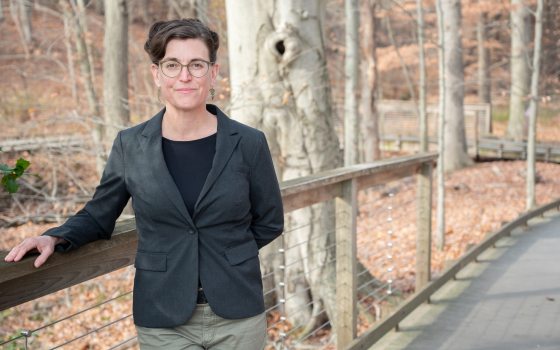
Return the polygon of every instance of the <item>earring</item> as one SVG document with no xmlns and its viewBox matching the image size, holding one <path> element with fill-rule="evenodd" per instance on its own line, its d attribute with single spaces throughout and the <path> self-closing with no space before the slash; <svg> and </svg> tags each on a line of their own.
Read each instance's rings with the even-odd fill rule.
<svg viewBox="0 0 560 350">
<path fill-rule="evenodd" d="M 212 86 L 209 91 L 211 96 L 211 99 L 214 100 L 215 94 L 215 90 Z"/>
</svg>

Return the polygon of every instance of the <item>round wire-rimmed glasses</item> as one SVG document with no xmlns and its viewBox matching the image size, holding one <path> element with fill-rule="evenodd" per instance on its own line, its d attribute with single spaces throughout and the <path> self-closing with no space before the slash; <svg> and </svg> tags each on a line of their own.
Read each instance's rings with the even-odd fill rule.
<svg viewBox="0 0 560 350">
<path fill-rule="evenodd" d="M 206 61 L 201 59 L 197 59 L 193 60 L 186 64 L 183 64 L 174 59 L 169 59 L 171 60 L 161 61 L 159 64 L 161 70 L 164 75 L 170 78 L 174 78 L 180 75 L 183 68 L 186 67 L 190 75 L 197 78 L 200 78 L 204 76 L 208 73 L 209 69 L 213 62 Z"/>
</svg>

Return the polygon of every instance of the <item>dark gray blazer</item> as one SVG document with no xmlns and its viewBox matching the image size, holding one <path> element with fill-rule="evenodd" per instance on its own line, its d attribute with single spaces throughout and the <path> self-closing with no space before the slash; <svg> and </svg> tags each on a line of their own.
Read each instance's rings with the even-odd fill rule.
<svg viewBox="0 0 560 350">
<path fill-rule="evenodd" d="M 131 196 L 135 214 L 139 241 L 135 264 L 136 270 L 133 303 L 134 320 L 136 325 L 147 327 L 172 327 L 186 323 L 195 309 L 199 276 L 208 301 L 213 311 L 223 318 L 236 319 L 254 316 L 264 311 L 262 284 L 258 255 L 258 249 L 273 241 L 283 231 L 283 210 L 281 196 L 270 153 L 264 134 L 257 130 L 230 119 L 215 106 L 208 104 L 207 109 L 218 117 L 216 151 L 212 167 L 190 217 L 180 193 L 167 169 L 162 152 L 162 121 L 164 109 L 146 122 L 120 132 L 116 138 L 103 175 L 92 199 L 62 226 L 49 230 L 44 234 L 63 238 L 70 243 L 65 247 L 57 247 L 58 250 L 69 250 L 98 239 L 110 239 L 117 218 Z"/>
</svg>

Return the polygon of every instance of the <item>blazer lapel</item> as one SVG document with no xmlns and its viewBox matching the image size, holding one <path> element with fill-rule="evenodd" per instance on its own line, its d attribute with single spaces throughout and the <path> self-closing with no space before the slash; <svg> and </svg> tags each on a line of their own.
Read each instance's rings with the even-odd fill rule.
<svg viewBox="0 0 560 350">
<path fill-rule="evenodd" d="M 168 169 L 163 156 L 162 143 L 162 130 L 161 128 L 163 116 L 165 112 L 165 108 L 157 114 L 151 119 L 148 122 L 142 133 L 138 136 L 141 149 L 144 153 L 146 158 L 150 160 L 151 164 L 150 169 L 153 179 L 163 191 L 169 199 L 181 213 L 190 225 L 194 226 L 192 219 L 189 214 L 181 195 Z M 142 172 L 142 169 L 137 170 Z"/>
<path fill-rule="evenodd" d="M 238 132 L 232 125 L 230 119 L 218 108 L 212 105 L 207 105 L 208 110 L 215 108 L 218 123 L 217 128 L 216 150 L 211 170 L 208 175 L 195 205 L 193 216 L 196 216 L 200 203 L 212 187 L 216 180 L 219 176 L 230 158 L 240 139 Z"/>
</svg>

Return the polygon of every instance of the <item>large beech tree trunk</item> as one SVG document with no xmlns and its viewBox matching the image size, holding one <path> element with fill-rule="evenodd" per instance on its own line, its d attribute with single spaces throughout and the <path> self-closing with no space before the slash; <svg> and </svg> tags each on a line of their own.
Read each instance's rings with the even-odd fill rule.
<svg viewBox="0 0 560 350">
<path fill-rule="evenodd" d="M 334 127 L 335 118 L 332 106 L 324 47 L 323 27 L 324 15 L 324 2 L 317 0 L 275 1 L 227 0 L 228 42 L 231 73 L 231 117 L 263 130 L 266 134 L 280 179 L 288 180 L 333 168 L 342 165 L 342 157 Z M 298 333 L 304 334 L 328 317 L 333 325 L 336 320 L 335 309 L 335 241 L 334 204 L 330 202 L 298 210 L 287 215 L 286 232 L 282 239 L 286 248 L 285 254 L 276 254 L 274 260 L 266 258 L 270 250 L 277 249 L 281 241 L 277 240 L 262 254 L 265 271 L 274 271 L 277 282 L 285 281 L 285 287 L 278 283 L 276 292 L 286 300 L 283 309 L 291 323 L 298 328 Z M 370 274 L 363 274 L 364 278 L 371 278 Z"/>
<path fill-rule="evenodd" d="M 341 162 L 337 138 L 334 132 L 334 118 L 326 68 L 322 27 L 324 5 L 318 1 L 298 1 L 286 2 L 238 0 L 231 1 L 226 1 L 228 26 L 236 29 L 228 31 L 232 91 L 231 106 L 232 117 L 259 128 L 266 132 L 280 178 L 284 180 L 296 178 L 339 166 Z M 323 320 L 318 312 L 324 308 L 329 316 L 334 320 L 335 300 L 335 264 L 324 264 L 334 257 L 334 209 L 331 203 L 298 210 L 287 216 L 287 231 L 295 227 L 302 227 L 284 235 L 285 247 L 295 247 L 286 250 L 284 260 L 286 268 L 281 273 L 286 282 L 284 294 L 286 313 L 293 324 L 304 332 Z"/>
</svg>

